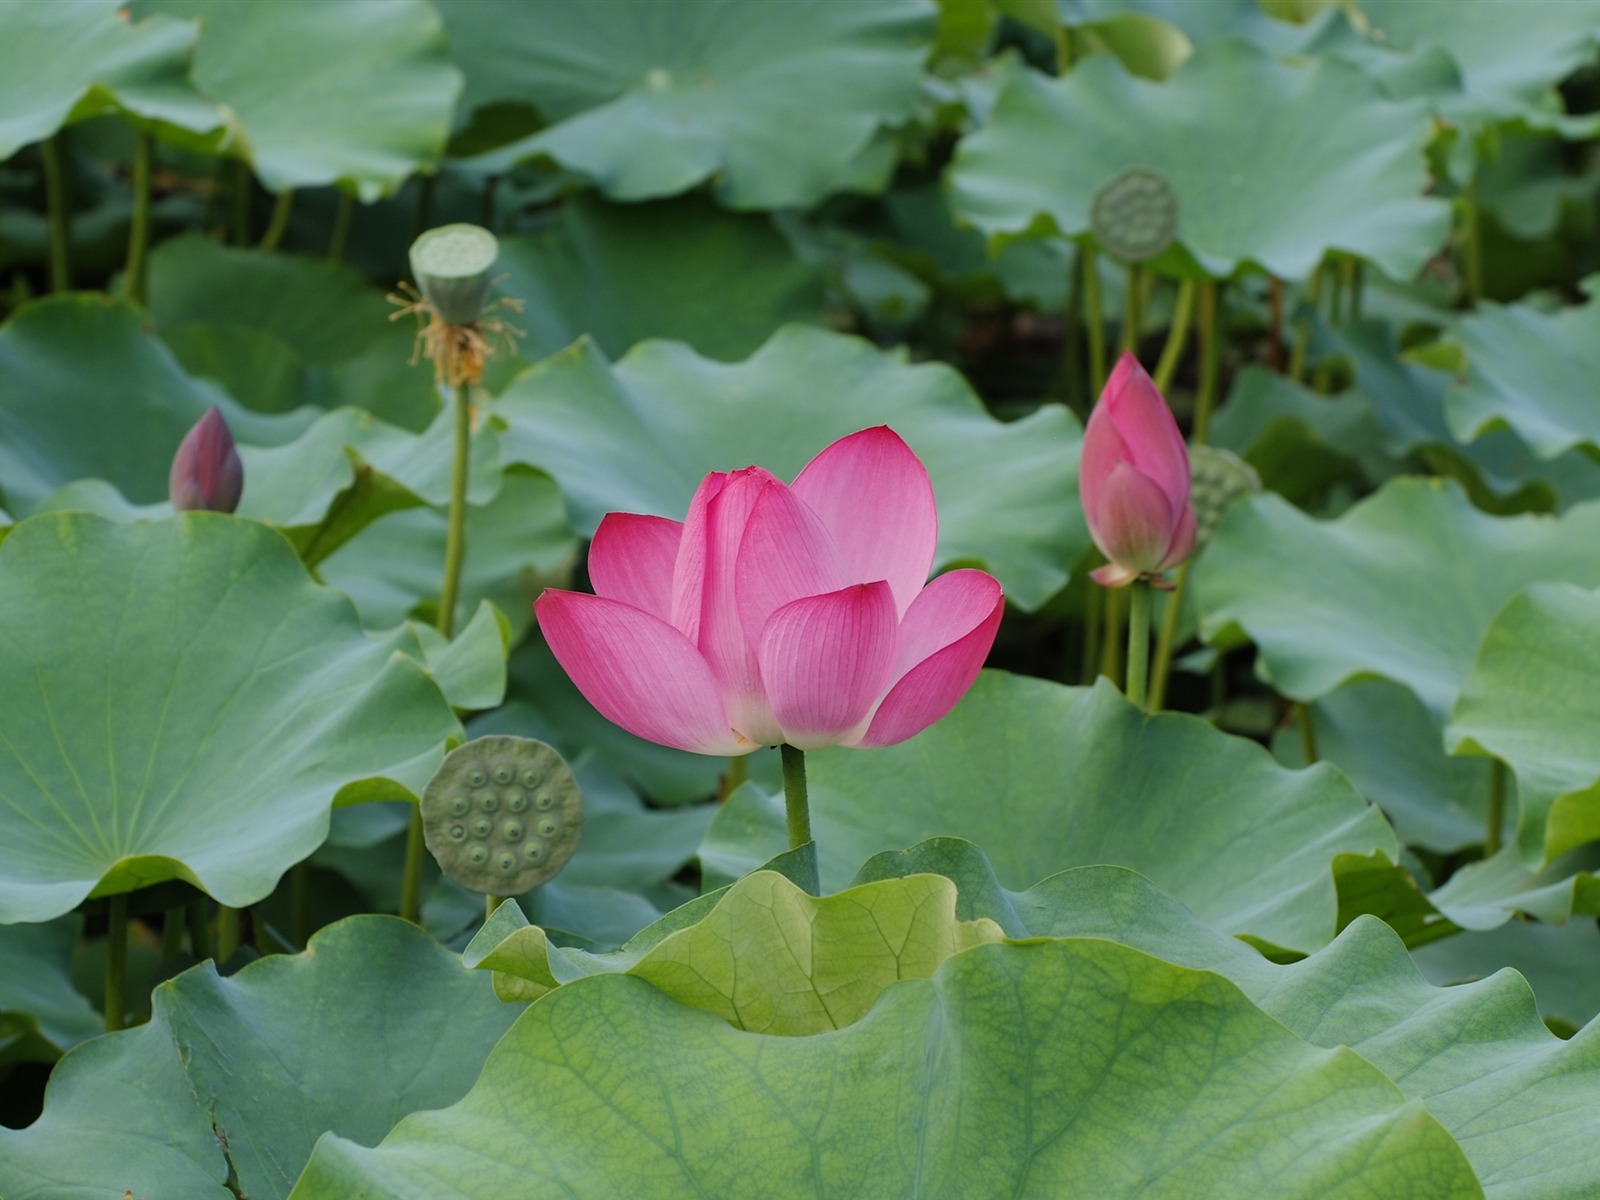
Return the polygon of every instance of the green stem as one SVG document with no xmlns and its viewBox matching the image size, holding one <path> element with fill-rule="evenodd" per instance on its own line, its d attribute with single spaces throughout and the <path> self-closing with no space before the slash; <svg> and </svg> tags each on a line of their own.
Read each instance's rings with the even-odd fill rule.
<svg viewBox="0 0 1600 1200">
<path fill-rule="evenodd" d="M 125 1027 L 128 926 L 128 898 L 126 892 L 110 897 L 108 910 L 107 951 L 104 998 L 105 1027 L 108 1032 L 119 1030 Z"/>
<path fill-rule="evenodd" d="M 213 952 L 209 914 L 209 900 L 205 894 L 196 894 L 188 903 L 188 921 L 191 950 L 196 959 L 202 961 L 213 957 Z"/>
<path fill-rule="evenodd" d="M 1080 320 L 1083 306 L 1084 280 L 1080 265 L 1083 249 L 1079 247 L 1068 273 L 1067 299 L 1063 315 L 1063 337 L 1061 368 L 1063 401 L 1083 419 L 1087 413 L 1082 390 L 1084 385 L 1083 368 L 1083 347 Z"/>
<path fill-rule="evenodd" d="M 1119 347 L 1123 352 L 1136 352 L 1142 320 L 1142 308 L 1144 273 L 1137 264 L 1129 264 L 1127 271 L 1125 303 Z"/>
<path fill-rule="evenodd" d="M 252 182 L 249 165 L 241 158 L 235 161 L 232 189 L 232 241 L 237 246 L 247 246 L 250 241 Z"/>
<path fill-rule="evenodd" d="M 1168 333 L 1153 379 L 1158 391 L 1165 393 L 1169 387 L 1182 353 L 1189 331 L 1194 304 L 1196 285 L 1192 279 L 1185 279 L 1180 284 Z"/>
<path fill-rule="evenodd" d="M 1298 705 L 1297 721 L 1303 756 L 1308 766 L 1320 760 L 1315 730 L 1309 705 L 1303 702 Z"/>
<path fill-rule="evenodd" d="M 492 233 L 496 231 L 497 223 L 497 193 L 502 176 L 493 174 L 486 180 L 481 200 L 479 224 Z"/>
<path fill-rule="evenodd" d="M 748 755 L 741 755 L 728 758 L 728 768 L 725 779 L 725 796 L 730 795 L 744 783 L 748 776 Z"/>
<path fill-rule="evenodd" d="M 780 749 L 785 797 L 787 830 L 790 849 L 797 849 L 812 840 L 809 812 L 806 777 L 803 751 L 785 743 Z"/>
<path fill-rule="evenodd" d="M 1106 589 L 1091 583 L 1085 598 L 1085 615 L 1083 653 L 1079 683 L 1084 686 L 1092 685 L 1099 672 L 1101 631 L 1105 609 Z"/>
<path fill-rule="evenodd" d="M 1148 675 L 1151 585 L 1143 579 L 1137 579 L 1131 584 L 1128 635 L 1126 694 L 1129 701 L 1142 708 L 1146 705 Z"/>
<path fill-rule="evenodd" d="M 1309 348 L 1313 316 L 1308 315 L 1305 320 L 1297 325 L 1295 342 L 1292 352 L 1287 374 L 1290 379 L 1298 383 L 1303 380 Z M 1313 315 L 1320 301 L 1327 263 L 1323 262 L 1315 269 L 1307 291 L 1307 299 Z"/>
<path fill-rule="evenodd" d="M 1475 178 L 1462 194 L 1462 220 L 1461 243 L 1462 274 L 1465 291 L 1470 306 L 1475 307 L 1483 293 L 1483 266 L 1481 218 L 1477 196 L 1477 184 Z"/>
<path fill-rule="evenodd" d="M 418 191 L 414 207 L 412 235 L 413 240 L 431 227 L 436 176 L 432 174 L 423 174 L 418 179 Z"/>
<path fill-rule="evenodd" d="M 1167 595 L 1152 668 L 1147 707 L 1151 711 L 1159 711 L 1164 707 L 1179 622 L 1184 604 L 1193 562 L 1192 556 L 1179 567 L 1175 589 Z"/>
<path fill-rule="evenodd" d="M 217 916 L 217 934 L 215 956 L 218 966 L 226 964 L 238 950 L 240 935 L 240 910 L 226 905 L 219 905 Z"/>
<path fill-rule="evenodd" d="M 470 384 L 461 383 L 455 393 L 455 432 L 452 480 L 444 574 L 436 619 L 436 628 L 447 640 L 452 634 L 465 550 L 466 497 L 471 435 Z M 413 809 L 408 827 L 399 916 L 420 924 L 421 912 L 421 887 L 425 849 L 421 812 L 419 807 Z"/>
<path fill-rule="evenodd" d="M 1103 603 L 1104 611 L 1101 635 L 1100 673 L 1120 685 L 1122 679 L 1123 619 L 1126 609 L 1124 588 L 1105 589 Z"/>
<path fill-rule="evenodd" d="M 1204 444 L 1208 436 L 1209 418 L 1214 406 L 1219 384 L 1221 345 L 1219 290 L 1216 282 L 1208 279 L 1199 286 L 1197 334 L 1201 344 L 1199 389 L 1192 424 L 1192 440 L 1198 444 Z"/>
<path fill-rule="evenodd" d="M 1088 338 L 1091 397 L 1098 397 L 1105 384 L 1107 376 L 1105 334 L 1096 252 L 1086 245 L 1079 254 L 1082 270 L 1084 315 Z"/>
<path fill-rule="evenodd" d="M 291 868 L 289 875 L 290 936 L 294 945 L 304 947 L 308 942 L 310 930 L 309 908 L 310 890 L 310 860 L 302 860 Z"/>
<path fill-rule="evenodd" d="M 287 188 L 276 196 L 269 223 L 258 245 L 259 249 L 266 251 L 276 250 L 287 227 L 294 199 L 294 189 Z"/>
<path fill-rule="evenodd" d="M 463 383 L 457 386 L 455 397 L 455 430 L 452 484 L 444 575 L 436 624 L 437 630 L 447 638 L 452 637 L 454 619 L 465 552 L 465 530 L 466 502 L 471 434 L 471 411 L 470 384 Z"/>
<path fill-rule="evenodd" d="M 52 292 L 60 293 L 71 290 L 70 255 L 69 201 L 67 176 L 62 143 L 64 132 L 59 132 L 41 143 L 50 233 L 50 272 Z"/>
<path fill-rule="evenodd" d="M 485 921 L 492 917 L 495 911 L 510 898 L 509 897 L 492 893 L 485 896 Z"/>
<path fill-rule="evenodd" d="M 1484 848 L 1484 858 L 1491 857 L 1501 849 L 1501 834 L 1504 818 L 1506 783 L 1506 766 L 1500 759 L 1494 759 L 1491 763 L 1489 801 Z"/>
<path fill-rule="evenodd" d="M 153 140 L 148 132 L 139 129 L 136 138 L 131 180 L 133 195 L 133 207 L 122 287 L 122 296 L 143 305 L 146 295 L 145 272 L 146 253 L 149 239 Z"/>
<path fill-rule="evenodd" d="M 163 917 L 162 961 L 169 962 L 182 954 L 187 921 L 188 910 L 184 905 L 167 909 Z"/>
<path fill-rule="evenodd" d="M 327 255 L 329 260 L 335 262 L 342 261 L 347 247 L 353 216 L 355 198 L 353 193 L 341 190 L 337 207 Z"/>
</svg>

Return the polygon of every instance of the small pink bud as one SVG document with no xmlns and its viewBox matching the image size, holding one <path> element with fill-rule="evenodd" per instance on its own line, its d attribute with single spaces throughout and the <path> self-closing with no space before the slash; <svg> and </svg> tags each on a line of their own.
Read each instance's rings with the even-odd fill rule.
<svg viewBox="0 0 1600 1200">
<path fill-rule="evenodd" d="M 1080 467 L 1080 493 L 1091 536 L 1110 562 L 1091 574 L 1096 581 L 1107 587 L 1120 587 L 1140 577 L 1155 576 L 1182 562 L 1194 551 L 1197 521 L 1190 499 L 1191 474 L 1187 448 L 1171 412 L 1154 383 L 1131 353 L 1123 352 L 1087 424 Z"/>
<path fill-rule="evenodd" d="M 174 510 L 204 510 L 232 513 L 239 503 L 243 485 L 243 469 L 227 424 L 219 409 L 213 406 L 185 436 L 174 457 L 169 477 L 169 493 Z"/>
</svg>

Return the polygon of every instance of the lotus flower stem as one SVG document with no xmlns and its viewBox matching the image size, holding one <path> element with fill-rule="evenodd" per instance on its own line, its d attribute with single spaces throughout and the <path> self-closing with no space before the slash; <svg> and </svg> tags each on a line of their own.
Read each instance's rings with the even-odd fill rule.
<svg viewBox="0 0 1600 1200">
<path fill-rule="evenodd" d="M 294 189 L 290 188 L 283 191 L 277 195 L 268 225 L 257 247 L 264 251 L 271 251 L 277 248 L 287 227 L 294 199 Z"/>
<path fill-rule="evenodd" d="M 52 292 L 61 293 L 71 289 L 69 242 L 68 184 L 62 146 L 63 133 L 59 132 L 41 143 L 41 154 L 45 180 L 50 233 L 50 272 Z"/>
<path fill-rule="evenodd" d="M 1298 706 L 1296 717 L 1300 736 L 1303 756 L 1307 766 L 1319 761 L 1320 757 L 1309 704 L 1302 702 Z"/>
<path fill-rule="evenodd" d="M 781 757 L 786 809 L 786 818 L 789 846 L 791 850 L 803 846 L 812 840 L 804 759 L 804 751 L 786 743 L 781 746 Z"/>
<path fill-rule="evenodd" d="M 1096 252 L 1087 246 L 1080 250 L 1083 284 L 1084 317 L 1088 335 L 1090 378 L 1090 395 L 1097 396 L 1103 388 L 1107 376 L 1105 335 Z"/>
<path fill-rule="evenodd" d="M 1174 591 L 1168 594 L 1158 635 L 1151 675 L 1147 706 L 1149 711 L 1159 711 L 1164 707 L 1177 630 L 1185 600 L 1193 557 L 1179 567 Z"/>
<path fill-rule="evenodd" d="M 126 262 L 122 284 L 122 295 L 142 305 L 146 296 L 145 263 L 149 236 L 153 139 L 147 131 L 139 130 L 136 138 L 131 180 L 133 203 Z"/>
<path fill-rule="evenodd" d="M 458 598 L 465 548 L 466 497 L 471 435 L 471 411 L 470 384 L 464 382 L 457 385 L 455 393 L 455 432 L 452 483 L 444 574 L 435 628 L 448 639 L 453 635 L 454 616 Z"/>
<path fill-rule="evenodd" d="M 1308 317 L 1297 325 L 1295 339 L 1287 372 L 1288 377 L 1296 383 L 1303 381 L 1310 340 L 1312 318 Z M 1306 297 L 1313 312 L 1319 303 L 1324 281 L 1326 262 L 1318 263 L 1306 292 Z"/>
<path fill-rule="evenodd" d="M 295 946 L 304 947 L 309 939 L 310 928 L 309 907 L 310 885 L 310 860 L 302 860 L 291 868 L 289 874 L 289 902 L 290 916 L 289 920 L 290 938 Z"/>
<path fill-rule="evenodd" d="M 217 938 L 215 950 L 215 959 L 218 964 L 225 964 L 238 949 L 240 940 L 240 914 L 238 909 L 225 905 L 219 905 L 217 916 Z"/>
<path fill-rule="evenodd" d="M 490 893 L 485 895 L 485 921 L 492 917 L 497 908 L 507 901 L 509 897 Z"/>
<path fill-rule="evenodd" d="M 748 756 L 733 756 L 728 759 L 728 769 L 724 777 L 723 784 L 722 799 L 724 800 L 742 785 L 748 777 Z"/>
<path fill-rule="evenodd" d="M 123 1029 L 125 1024 L 128 923 L 128 898 L 126 893 L 110 896 L 108 913 L 107 948 L 104 1000 L 105 1025 L 108 1032 Z"/>
<path fill-rule="evenodd" d="M 1103 602 L 1103 622 L 1101 634 L 1101 649 L 1099 673 L 1116 682 L 1122 681 L 1123 616 L 1126 610 L 1126 602 L 1119 589 L 1107 589 Z"/>
<path fill-rule="evenodd" d="M 210 924 L 209 903 L 207 896 L 203 893 L 198 893 L 190 899 L 188 906 L 188 925 L 191 951 L 195 958 L 202 961 L 212 957 L 212 948 Z"/>
<path fill-rule="evenodd" d="M 235 163 L 232 191 L 231 235 L 233 244 L 246 247 L 250 241 L 252 177 L 248 163 L 239 158 Z"/>
<path fill-rule="evenodd" d="M 327 254 L 328 261 L 339 262 L 343 259 L 347 245 L 353 216 L 355 197 L 351 192 L 341 190 L 336 211 Z"/>
<path fill-rule="evenodd" d="M 1169 387 L 1179 361 L 1190 329 L 1196 286 L 1194 280 L 1186 279 L 1180 282 L 1168 335 L 1153 378 L 1157 389 L 1165 393 Z"/>
<path fill-rule="evenodd" d="M 1130 585 L 1130 597 L 1126 683 L 1126 695 L 1130 701 L 1142 708 L 1146 705 L 1149 652 L 1151 584 L 1141 578 Z"/>
<path fill-rule="evenodd" d="M 1481 224 L 1476 178 L 1465 189 L 1460 197 L 1461 215 L 1460 247 L 1462 283 L 1469 306 L 1475 307 L 1482 294 L 1483 280 L 1483 262 Z"/>
<path fill-rule="evenodd" d="M 1491 762 L 1488 809 L 1485 834 L 1484 857 L 1490 858 L 1501 849 L 1501 834 L 1504 817 L 1504 806 L 1506 787 L 1506 768 L 1504 762 L 1494 758 Z"/>
<path fill-rule="evenodd" d="M 170 961 L 176 958 L 182 953 L 187 925 L 188 909 L 182 905 L 165 910 L 163 917 L 163 933 L 162 956 L 163 961 Z"/>
<path fill-rule="evenodd" d="M 1101 628 L 1105 605 L 1104 588 L 1090 588 L 1085 598 L 1083 654 L 1079 681 L 1082 686 L 1092 685 L 1099 672 L 1100 642 Z"/>
<path fill-rule="evenodd" d="M 436 619 L 436 628 L 448 640 L 452 635 L 465 551 L 466 498 L 471 434 L 470 384 L 461 382 L 455 390 L 455 440 L 444 574 Z M 421 882 L 425 850 L 423 824 L 420 806 L 413 810 L 408 830 L 399 916 L 420 924 L 421 908 Z"/>
<path fill-rule="evenodd" d="M 1135 352 L 1138 345 L 1143 313 L 1143 289 L 1147 275 L 1137 263 L 1128 265 L 1124 310 L 1119 347 L 1122 351 Z"/>
<path fill-rule="evenodd" d="M 1207 442 L 1209 419 L 1218 389 L 1221 347 L 1219 294 L 1217 282 L 1207 279 L 1198 288 L 1198 320 L 1197 335 L 1200 340 L 1201 357 L 1199 386 L 1192 424 L 1192 440 L 1199 445 Z"/>
</svg>

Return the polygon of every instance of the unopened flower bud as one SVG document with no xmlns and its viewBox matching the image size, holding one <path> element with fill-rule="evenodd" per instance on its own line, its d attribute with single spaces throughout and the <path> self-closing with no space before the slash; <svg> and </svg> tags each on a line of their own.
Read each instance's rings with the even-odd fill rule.
<svg viewBox="0 0 1600 1200">
<path fill-rule="evenodd" d="M 185 436 L 174 457 L 169 478 L 169 493 L 174 510 L 203 510 L 232 513 L 239 503 L 243 486 L 243 469 L 227 424 L 219 409 L 213 406 Z"/>
</svg>

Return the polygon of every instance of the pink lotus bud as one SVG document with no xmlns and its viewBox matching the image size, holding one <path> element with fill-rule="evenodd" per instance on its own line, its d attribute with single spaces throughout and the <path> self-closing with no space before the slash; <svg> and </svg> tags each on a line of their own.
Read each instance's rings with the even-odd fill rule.
<svg viewBox="0 0 1600 1200">
<path fill-rule="evenodd" d="M 927 582 L 938 538 L 932 485 L 919 459 L 893 431 L 881 426 L 850 435 L 825 448 L 789 486 L 760 467 L 708 474 L 693 498 L 686 521 L 631 514 L 609 513 L 595 533 L 588 561 L 595 595 L 547 589 L 534 606 L 551 651 L 583 694 L 606 718 L 648 740 L 705 754 L 734 755 L 785 741 L 799 748 L 887 745 L 908 739 L 945 715 L 973 683 L 995 638 L 1005 603 L 999 583 L 981 570 L 955 570 Z"/>
<path fill-rule="evenodd" d="M 243 469 L 227 424 L 219 409 L 213 406 L 185 436 L 174 457 L 169 477 L 169 493 L 174 510 L 204 510 L 232 513 L 239 503 L 243 485 Z"/>
<path fill-rule="evenodd" d="M 1080 494 L 1091 536 L 1110 562 L 1091 574 L 1098 584 L 1117 588 L 1141 577 L 1155 576 L 1182 562 L 1194 551 L 1197 518 L 1190 500 L 1191 473 L 1187 448 L 1169 408 L 1154 383 L 1131 353 L 1123 352 L 1087 424 L 1080 466 Z"/>
</svg>

